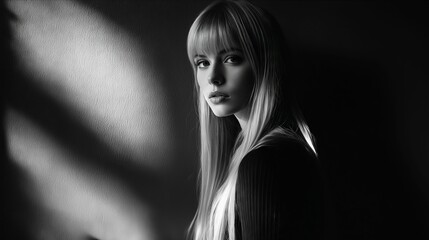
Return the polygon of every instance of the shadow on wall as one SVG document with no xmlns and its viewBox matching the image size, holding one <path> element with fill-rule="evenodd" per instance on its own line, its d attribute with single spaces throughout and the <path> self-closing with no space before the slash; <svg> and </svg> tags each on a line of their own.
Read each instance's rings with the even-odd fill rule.
<svg viewBox="0 0 429 240">
<path fill-rule="evenodd" d="M 10 48 L 11 33 L 9 21 L 16 19 L 16 16 L 6 8 L 4 1 L 0 1 L 0 62 L 2 63 L 0 67 L 2 75 L 1 81 L 0 94 L 0 130 L 1 178 L 1 192 L 2 198 L 1 225 L 3 226 L 0 231 L 0 235 L 7 238 L 12 237 L 15 239 L 32 239 L 30 234 L 27 230 L 35 213 L 31 206 L 31 201 L 26 193 L 24 185 L 30 186 L 29 180 L 25 174 L 11 162 L 8 156 L 5 129 L 5 118 L 4 120 L 6 105 L 5 103 L 7 91 L 7 84 L 12 76 L 12 67 L 14 66 L 15 60 Z M 24 219 L 28 219 L 28 221 L 21 221 Z"/>
<path fill-rule="evenodd" d="M 194 136 L 186 130 L 186 112 L 176 116 L 177 122 L 169 113 L 170 104 L 175 101 L 191 105 L 190 99 L 182 98 L 178 101 L 172 96 L 164 97 L 161 72 L 151 64 L 145 50 L 151 46 L 140 46 L 139 41 L 93 10 L 75 2 L 69 1 L 44 2 L 40 1 L 16 1 L 8 5 L 17 18 L 1 19 L 8 39 L 2 39 L 2 46 L 8 54 L 3 55 L 9 64 L 5 69 L 10 72 L 4 83 L 2 105 L 2 153 L 5 157 L 2 162 L 5 180 L 3 191 L 8 193 L 8 204 L 2 216 L 3 228 L 8 239 L 81 239 L 87 236 L 98 239 L 120 239 L 125 236 L 129 239 L 175 239 L 184 237 L 186 228 L 192 217 L 194 206 L 195 176 L 189 176 L 195 155 L 192 140 Z M 181 93 L 191 96 L 192 87 Z M 8 10 L 2 0 L 3 11 Z"/>
<path fill-rule="evenodd" d="M 324 167 L 330 190 L 333 210 L 329 217 L 334 223 L 334 229 L 330 229 L 331 239 L 380 239 L 392 237 L 403 238 L 429 236 L 427 225 L 429 213 L 426 198 L 413 180 L 407 167 L 407 159 L 402 156 L 401 146 L 397 146 L 393 104 L 389 100 L 391 91 L 388 87 L 390 79 L 384 69 L 375 63 L 359 59 L 352 59 L 345 56 L 309 52 L 296 53 L 295 71 L 293 78 L 298 79 L 296 88 L 299 95 L 308 97 L 302 99 L 303 109 L 315 136 L 320 159 Z"/>
</svg>

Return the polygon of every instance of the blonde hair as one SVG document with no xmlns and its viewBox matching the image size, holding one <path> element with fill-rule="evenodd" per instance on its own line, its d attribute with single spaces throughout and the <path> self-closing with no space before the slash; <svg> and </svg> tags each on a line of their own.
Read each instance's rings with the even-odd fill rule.
<svg viewBox="0 0 429 240">
<path fill-rule="evenodd" d="M 255 149 L 269 144 L 274 138 L 290 138 L 301 142 L 315 153 L 312 136 L 304 120 L 291 95 L 287 93 L 286 74 L 287 62 L 283 36 L 279 32 L 281 31 L 276 21 L 265 11 L 246 1 L 233 1 L 220 1 L 213 3 L 200 13 L 190 28 L 187 41 L 188 56 L 194 70 L 196 91 L 198 98 L 198 109 L 200 124 L 200 158 L 201 162 L 199 202 L 198 209 L 189 229 L 194 239 L 203 240 L 223 240 L 227 231 L 230 240 L 235 240 L 235 190 L 239 165 L 246 154 Z M 234 46 L 241 48 L 250 64 L 254 75 L 254 87 L 249 101 L 250 109 L 250 116 L 245 128 L 240 131 L 240 127 L 234 116 L 220 118 L 215 116 L 210 109 L 198 87 L 196 76 L 197 69 L 193 59 L 196 54 L 206 53 L 211 51 L 216 52 L 223 49 L 230 49 Z"/>
</svg>

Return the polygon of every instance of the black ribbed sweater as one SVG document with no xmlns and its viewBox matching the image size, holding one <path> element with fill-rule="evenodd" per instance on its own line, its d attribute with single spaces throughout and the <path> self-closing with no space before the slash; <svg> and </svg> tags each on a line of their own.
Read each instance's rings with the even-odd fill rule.
<svg viewBox="0 0 429 240">
<path fill-rule="evenodd" d="M 239 168 L 236 190 L 236 240 L 250 240 L 306 239 L 322 239 L 323 221 L 323 187 L 320 167 L 317 157 L 302 144 L 293 140 L 284 139 L 273 142 L 268 146 L 264 146 L 250 152 L 243 159 Z"/>
</svg>

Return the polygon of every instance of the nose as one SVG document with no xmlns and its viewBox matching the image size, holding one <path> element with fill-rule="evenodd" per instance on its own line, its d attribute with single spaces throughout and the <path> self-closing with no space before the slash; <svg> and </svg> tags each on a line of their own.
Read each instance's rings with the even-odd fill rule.
<svg viewBox="0 0 429 240">
<path fill-rule="evenodd" d="M 216 86 L 220 86 L 220 85 L 224 84 L 225 81 L 221 67 L 219 64 L 213 64 L 211 68 L 211 71 L 208 76 L 208 82 Z"/>
</svg>

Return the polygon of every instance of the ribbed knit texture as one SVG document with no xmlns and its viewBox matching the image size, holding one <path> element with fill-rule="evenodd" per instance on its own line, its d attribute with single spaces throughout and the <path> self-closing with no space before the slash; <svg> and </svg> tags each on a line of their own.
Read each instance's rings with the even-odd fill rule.
<svg viewBox="0 0 429 240">
<path fill-rule="evenodd" d="M 255 150 L 246 155 L 241 164 L 239 170 L 236 191 L 236 240 L 250 240 L 304 239 L 322 239 L 323 219 L 323 196 L 320 167 L 317 159 L 300 143 L 290 140 L 281 140 Z"/>
</svg>

